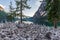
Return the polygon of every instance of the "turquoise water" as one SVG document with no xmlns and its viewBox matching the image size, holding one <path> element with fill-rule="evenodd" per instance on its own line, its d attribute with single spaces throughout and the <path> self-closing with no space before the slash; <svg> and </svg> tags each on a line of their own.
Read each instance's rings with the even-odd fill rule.
<svg viewBox="0 0 60 40">
<path fill-rule="evenodd" d="M 54 27 L 54 24 L 50 22 L 38 23 L 40 22 L 35 23 L 30 21 L 23 21 L 26 23 L 31 24 L 32 23 L 41 25 L 45 24 L 44 25 L 52 27 L 53 25 Z M 60 26 L 60 22 L 59 23 L 58 21 L 57 26 Z"/>
</svg>

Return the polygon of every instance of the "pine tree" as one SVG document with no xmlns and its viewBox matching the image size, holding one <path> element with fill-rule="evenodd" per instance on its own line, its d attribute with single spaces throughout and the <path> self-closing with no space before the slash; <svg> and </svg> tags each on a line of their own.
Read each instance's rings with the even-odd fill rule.
<svg viewBox="0 0 60 40">
<path fill-rule="evenodd" d="M 10 13 L 11 15 L 14 11 L 13 4 L 11 0 L 10 2 L 9 9 L 10 9 Z"/>
<path fill-rule="evenodd" d="M 60 14 L 59 16 L 60 13 L 59 10 L 60 12 L 59 8 L 60 10 L 59 6 L 60 8 L 59 4 L 60 6 L 60 1 L 58 0 L 46 0 L 47 4 L 46 3 L 46 8 L 48 15 L 48 20 L 51 22 L 53 22 L 55 28 L 57 28 L 57 21 L 58 23 L 60 16 L 59 18 Z"/>
<path fill-rule="evenodd" d="M 14 18 L 14 14 L 15 16 L 13 5 L 11 0 L 10 3 L 9 7 L 10 11 L 8 15 L 7 16 L 8 21 L 12 21 Z"/>
<path fill-rule="evenodd" d="M 22 14 L 23 12 L 22 11 L 27 8 L 28 9 L 30 9 L 29 5 L 27 3 L 28 0 L 15 0 L 17 8 L 16 9 L 17 13 L 18 11 L 21 18 L 21 24 L 22 22 Z"/>
</svg>

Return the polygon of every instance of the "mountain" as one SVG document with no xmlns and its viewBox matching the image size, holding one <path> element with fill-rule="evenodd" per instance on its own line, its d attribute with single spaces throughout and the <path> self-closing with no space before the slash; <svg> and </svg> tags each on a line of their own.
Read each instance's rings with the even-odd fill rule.
<svg viewBox="0 0 60 40">
<path fill-rule="evenodd" d="M 7 20 L 7 13 L 3 11 L 0 11 L 0 22 L 3 22 Z"/>
<path fill-rule="evenodd" d="M 33 17 L 34 18 L 40 18 L 41 16 L 45 16 L 47 14 L 45 10 L 46 3 L 45 0 L 39 2 L 42 2 L 40 6 L 37 11 Z"/>
<path fill-rule="evenodd" d="M 46 1 L 44 0 L 39 2 L 42 2 L 38 9 L 33 17 L 34 21 L 34 23 L 41 24 L 47 24 L 47 12 L 45 10 L 46 5 Z"/>
<path fill-rule="evenodd" d="M 0 11 L 3 11 L 4 10 L 4 6 L 0 4 Z"/>
</svg>

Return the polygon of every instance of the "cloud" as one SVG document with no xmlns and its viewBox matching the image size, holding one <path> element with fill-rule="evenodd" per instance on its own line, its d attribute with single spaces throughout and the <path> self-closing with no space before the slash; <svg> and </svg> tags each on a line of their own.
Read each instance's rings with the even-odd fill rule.
<svg viewBox="0 0 60 40">
<path fill-rule="evenodd" d="M 5 5 L 4 7 L 1 3 L 0 6 L 3 8 L 5 8 Z"/>
<path fill-rule="evenodd" d="M 30 5 L 32 5 L 32 6 L 30 10 L 25 10 L 24 13 L 25 15 L 30 16 L 32 17 L 38 9 L 40 5 L 41 5 L 40 0 L 34 0 L 34 3 Z"/>
<path fill-rule="evenodd" d="M 35 5 L 38 6 L 40 5 L 40 2 L 39 1 L 35 1 Z"/>
<path fill-rule="evenodd" d="M 42 0 L 36 0 L 39 1 L 44 1 Z"/>
<path fill-rule="evenodd" d="M 40 6 L 41 4 L 41 2 L 39 2 L 44 0 L 36 0 L 35 3 L 36 6 Z"/>
<path fill-rule="evenodd" d="M 7 6 L 0 4 L 0 5 L 4 10 L 4 11 L 8 12 L 9 10 L 7 7 Z"/>
</svg>

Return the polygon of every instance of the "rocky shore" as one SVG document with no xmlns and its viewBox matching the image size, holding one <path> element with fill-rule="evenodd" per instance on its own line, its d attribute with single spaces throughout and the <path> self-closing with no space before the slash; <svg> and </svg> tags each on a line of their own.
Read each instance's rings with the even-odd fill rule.
<svg viewBox="0 0 60 40">
<path fill-rule="evenodd" d="M 0 40 L 60 40 L 60 27 L 56 29 L 52 28 L 54 27 L 49 27 L 44 25 L 32 24 L 23 24 L 25 23 L 20 24 L 22 23 L 18 24 L 10 22 L 6 23 L 0 23 Z"/>
</svg>

